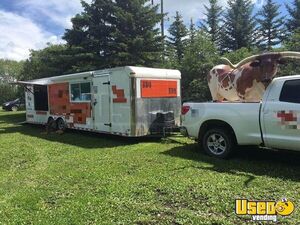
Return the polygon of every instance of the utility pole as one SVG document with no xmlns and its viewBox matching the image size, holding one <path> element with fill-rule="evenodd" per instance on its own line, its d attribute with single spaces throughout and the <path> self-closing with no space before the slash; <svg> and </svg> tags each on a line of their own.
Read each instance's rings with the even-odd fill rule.
<svg viewBox="0 0 300 225">
<path fill-rule="evenodd" d="M 164 62 L 165 54 L 164 56 L 165 50 L 165 32 L 164 28 L 165 30 L 164 23 L 164 0 L 161 0 L 161 5 L 160 3 L 161 11 L 161 34 L 162 38 L 163 52 L 163 60 Z M 151 0 L 152 5 L 154 5 L 154 0 Z"/>
<path fill-rule="evenodd" d="M 162 15 L 161 22 L 161 34 L 164 38 L 164 2 L 165 1 L 161 0 L 161 5 L 160 3 L 161 9 L 161 17 Z M 151 0 L 152 5 L 154 5 L 154 0 Z"/>
<path fill-rule="evenodd" d="M 161 0 L 161 13 L 162 17 L 161 22 L 161 32 L 163 39 L 164 37 L 164 4 L 163 0 Z"/>
</svg>

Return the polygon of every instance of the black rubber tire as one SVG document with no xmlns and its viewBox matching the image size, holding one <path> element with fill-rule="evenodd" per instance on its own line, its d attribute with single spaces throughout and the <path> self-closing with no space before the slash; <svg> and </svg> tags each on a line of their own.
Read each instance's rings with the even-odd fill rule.
<svg viewBox="0 0 300 225">
<path fill-rule="evenodd" d="M 209 155 L 213 157 L 224 159 L 229 157 L 233 151 L 235 146 L 234 140 L 232 135 L 228 130 L 220 128 L 211 128 L 205 132 L 203 136 L 200 140 L 203 148 L 205 152 Z M 212 147 L 211 143 L 209 147 L 209 144 L 212 139 L 213 141 L 213 137 L 214 137 L 219 140 L 223 140 L 219 143 L 219 147 L 217 142 L 217 146 L 213 145 Z"/>
<path fill-rule="evenodd" d="M 55 120 L 51 117 L 49 118 L 48 119 L 47 126 L 47 130 L 50 131 L 56 131 L 57 129 L 57 124 Z"/>
<path fill-rule="evenodd" d="M 66 123 L 65 122 L 62 118 L 58 118 L 56 121 L 57 130 L 65 131 L 66 127 Z"/>
</svg>

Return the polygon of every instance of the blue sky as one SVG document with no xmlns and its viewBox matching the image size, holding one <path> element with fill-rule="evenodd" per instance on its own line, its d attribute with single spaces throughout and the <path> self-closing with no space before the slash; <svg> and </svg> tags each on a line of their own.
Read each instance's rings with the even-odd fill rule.
<svg viewBox="0 0 300 225">
<path fill-rule="evenodd" d="M 19 60 L 28 58 L 29 54 L 29 49 L 40 49 L 45 47 L 47 43 L 51 43 L 55 44 L 64 42 L 61 38 L 66 28 L 70 28 L 71 26 L 70 18 L 76 14 L 82 11 L 80 0 L 0 0 L 0 58 L 5 58 Z M 208 0 L 165 0 L 165 8 L 169 18 L 172 18 L 177 10 L 181 12 L 187 25 L 192 17 L 196 22 L 204 18 L 204 5 L 207 4 Z M 285 3 L 289 3 L 293 0 L 284 0 L 286 1 L 274 0 L 282 5 L 281 10 L 284 16 L 287 14 L 284 5 Z M 252 0 L 255 5 L 255 11 L 259 10 L 263 4 L 265 0 Z M 219 4 L 226 8 L 226 0 L 219 0 Z M 160 3 L 160 0 L 154 0 L 155 3 Z M 86 0 L 86 2 L 90 2 L 93 0 Z M 165 26 L 168 26 L 169 21 Z"/>
</svg>

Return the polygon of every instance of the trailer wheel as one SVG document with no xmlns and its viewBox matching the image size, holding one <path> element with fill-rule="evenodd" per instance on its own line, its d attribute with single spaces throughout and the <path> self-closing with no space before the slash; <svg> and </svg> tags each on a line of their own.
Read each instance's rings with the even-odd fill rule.
<svg viewBox="0 0 300 225">
<path fill-rule="evenodd" d="M 207 130 L 202 139 L 202 144 L 203 148 L 207 154 L 214 157 L 221 158 L 223 159 L 228 157 L 231 153 L 233 151 L 234 145 L 234 141 L 232 136 L 229 131 L 223 129 L 217 128 L 214 128 Z"/>
<path fill-rule="evenodd" d="M 66 129 L 66 125 L 65 121 L 61 118 L 58 118 L 56 121 L 58 131 L 59 130 L 64 131 Z"/>
<path fill-rule="evenodd" d="M 48 121 L 46 127 L 47 125 L 47 132 L 54 131 L 58 130 L 57 129 L 57 125 L 55 120 L 51 117 L 47 119 L 49 120 Z"/>
</svg>

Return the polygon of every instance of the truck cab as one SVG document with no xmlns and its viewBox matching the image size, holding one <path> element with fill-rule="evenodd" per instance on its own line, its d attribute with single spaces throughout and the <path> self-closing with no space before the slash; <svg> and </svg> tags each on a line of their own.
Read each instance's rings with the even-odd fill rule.
<svg viewBox="0 0 300 225">
<path fill-rule="evenodd" d="M 278 78 L 271 84 L 266 93 L 262 102 L 261 117 L 262 125 L 262 136 L 266 147 L 273 148 L 293 150 L 300 151 L 300 76 L 292 76 L 288 77 Z"/>
</svg>

